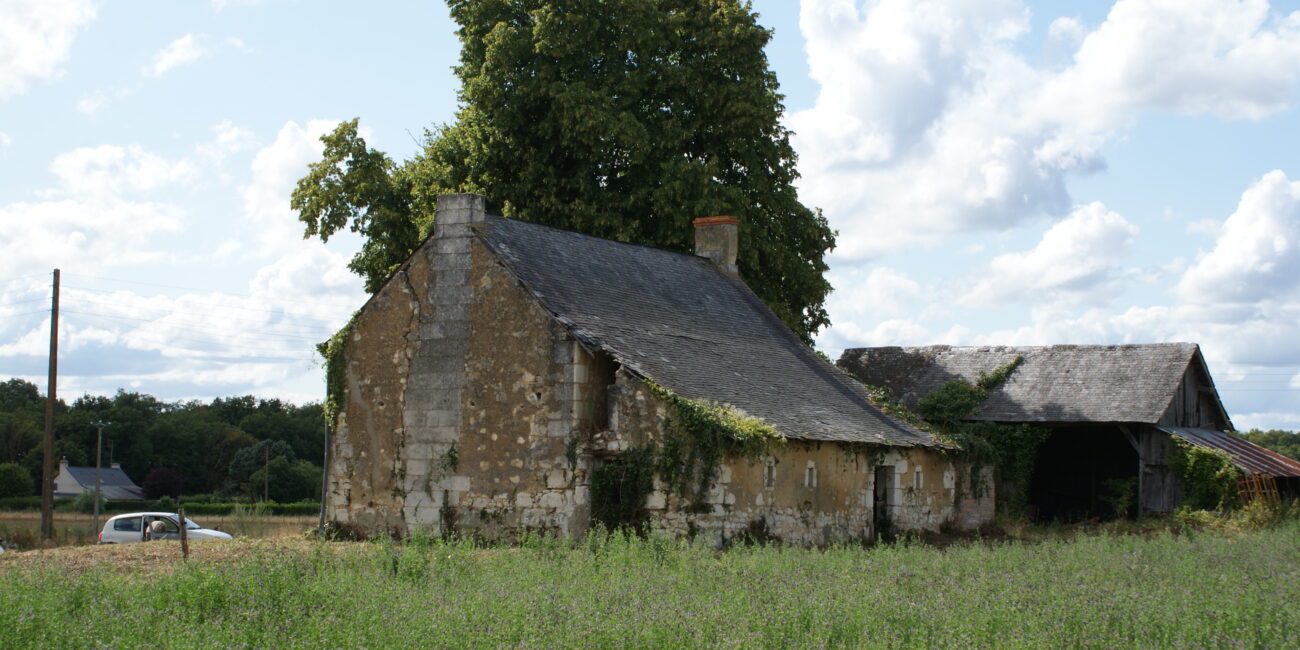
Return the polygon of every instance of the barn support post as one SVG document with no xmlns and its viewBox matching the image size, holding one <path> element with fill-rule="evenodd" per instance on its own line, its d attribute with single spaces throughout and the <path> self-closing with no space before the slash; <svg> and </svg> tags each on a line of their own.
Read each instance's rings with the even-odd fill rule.
<svg viewBox="0 0 1300 650">
<path fill-rule="evenodd" d="M 1136 472 L 1138 481 L 1137 492 L 1137 514 L 1139 518 L 1146 514 L 1145 506 L 1148 488 L 1146 478 L 1147 459 L 1143 452 L 1143 447 L 1139 443 L 1138 439 L 1128 427 L 1120 424 L 1118 428 L 1133 448 L 1137 457 Z"/>
</svg>

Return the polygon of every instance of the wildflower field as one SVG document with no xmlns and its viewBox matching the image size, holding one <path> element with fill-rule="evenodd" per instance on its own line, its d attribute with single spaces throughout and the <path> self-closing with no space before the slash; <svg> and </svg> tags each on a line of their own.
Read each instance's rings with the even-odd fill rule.
<svg viewBox="0 0 1300 650">
<path fill-rule="evenodd" d="M 1032 543 L 972 542 L 942 548 L 913 544 L 807 550 L 779 547 L 737 547 L 723 553 L 652 535 L 649 539 L 593 535 L 577 543 L 541 538 L 508 549 L 416 537 L 407 543 L 332 543 L 303 540 L 242 540 L 196 544 L 188 562 L 177 558 L 174 542 L 0 555 L 0 635 L 6 647 L 267 646 L 354 647 L 689 647 L 693 646 L 898 647 L 972 646 L 989 647 L 1300 647 L 1300 520 L 1250 532 L 1157 533 L 1150 536 L 1100 534 Z"/>
</svg>

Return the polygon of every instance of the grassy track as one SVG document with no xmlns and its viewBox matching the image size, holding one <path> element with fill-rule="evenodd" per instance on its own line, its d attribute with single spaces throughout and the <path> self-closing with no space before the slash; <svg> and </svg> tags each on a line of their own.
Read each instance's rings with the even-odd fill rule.
<svg viewBox="0 0 1300 650">
<path fill-rule="evenodd" d="M 719 554 L 665 539 L 592 539 L 575 547 L 545 539 L 516 549 L 488 549 L 422 540 L 403 545 L 249 541 L 203 548 L 226 559 L 129 560 L 127 548 L 112 550 L 114 560 L 77 565 L 54 555 L 36 560 L 0 559 L 0 635 L 6 647 L 265 646 L 358 647 L 795 646 L 970 647 L 1300 647 L 1300 521 L 1251 533 L 1138 536 L 1093 536 L 1034 544 L 973 544 L 939 549 L 921 546 L 834 549 L 742 548 Z"/>
</svg>

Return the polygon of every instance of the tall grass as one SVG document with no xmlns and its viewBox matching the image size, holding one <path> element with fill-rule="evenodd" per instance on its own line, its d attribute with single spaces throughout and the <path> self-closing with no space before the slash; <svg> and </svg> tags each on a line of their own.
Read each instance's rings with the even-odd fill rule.
<svg viewBox="0 0 1300 650">
<path fill-rule="evenodd" d="M 180 646 L 437 647 L 711 646 L 1066 647 L 1195 646 L 1300 647 L 1300 524 L 1295 521 L 1241 535 L 1212 532 L 1154 537 L 1101 535 L 1031 544 L 966 544 L 941 549 L 903 544 L 866 549 L 850 547 L 811 551 L 780 547 L 742 547 L 719 553 L 660 536 L 592 535 L 578 544 L 535 536 L 510 549 L 482 549 L 466 541 L 446 541 L 419 534 L 403 545 L 389 541 L 351 545 L 345 553 L 323 542 L 303 544 L 300 551 L 268 553 L 220 564 L 189 563 L 166 575 L 123 574 L 107 568 L 72 575 L 56 566 L 12 567 L 0 575 L 0 626 L 8 647 L 173 645 Z"/>
</svg>

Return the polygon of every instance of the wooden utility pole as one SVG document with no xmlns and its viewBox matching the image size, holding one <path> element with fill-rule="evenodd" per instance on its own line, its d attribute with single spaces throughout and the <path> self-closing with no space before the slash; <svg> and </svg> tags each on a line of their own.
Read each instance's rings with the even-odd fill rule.
<svg viewBox="0 0 1300 650">
<path fill-rule="evenodd" d="M 318 535 L 323 535 L 325 526 L 325 513 L 327 494 L 329 463 L 330 452 L 329 429 L 329 422 L 324 423 L 324 451 L 320 505 L 320 510 L 318 528 Z"/>
<path fill-rule="evenodd" d="M 93 512 L 93 526 L 92 533 L 97 534 L 100 532 L 99 525 L 100 503 L 102 492 L 101 468 L 102 464 L 102 432 L 105 422 L 101 421 L 97 421 L 93 423 L 97 430 L 96 468 L 95 469 L 95 488 Z"/>
<path fill-rule="evenodd" d="M 263 503 L 266 503 L 269 499 L 269 449 L 270 445 L 268 440 L 264 448 L 264 496 Z"/>
<path fill-rule="evenodd" d="M 183 558 L 187 560 L 189 553 L 189 549 L 185 511 L 183 507 L 179 507 L 177 512 L 179 529 L 179 536 Z"/>
<path fill-rule="evenodd" d="M 53 283 L 48 380 L 43 447 L 44 457 L 42 488 L 41 536 L 46 542 L 53 541 L 53 492 L 55 475 L 54 444 L 54 416 L 56 400 L 57 365 L 60 270 L 56 268 L 53 272 Z"/>
</svg>

